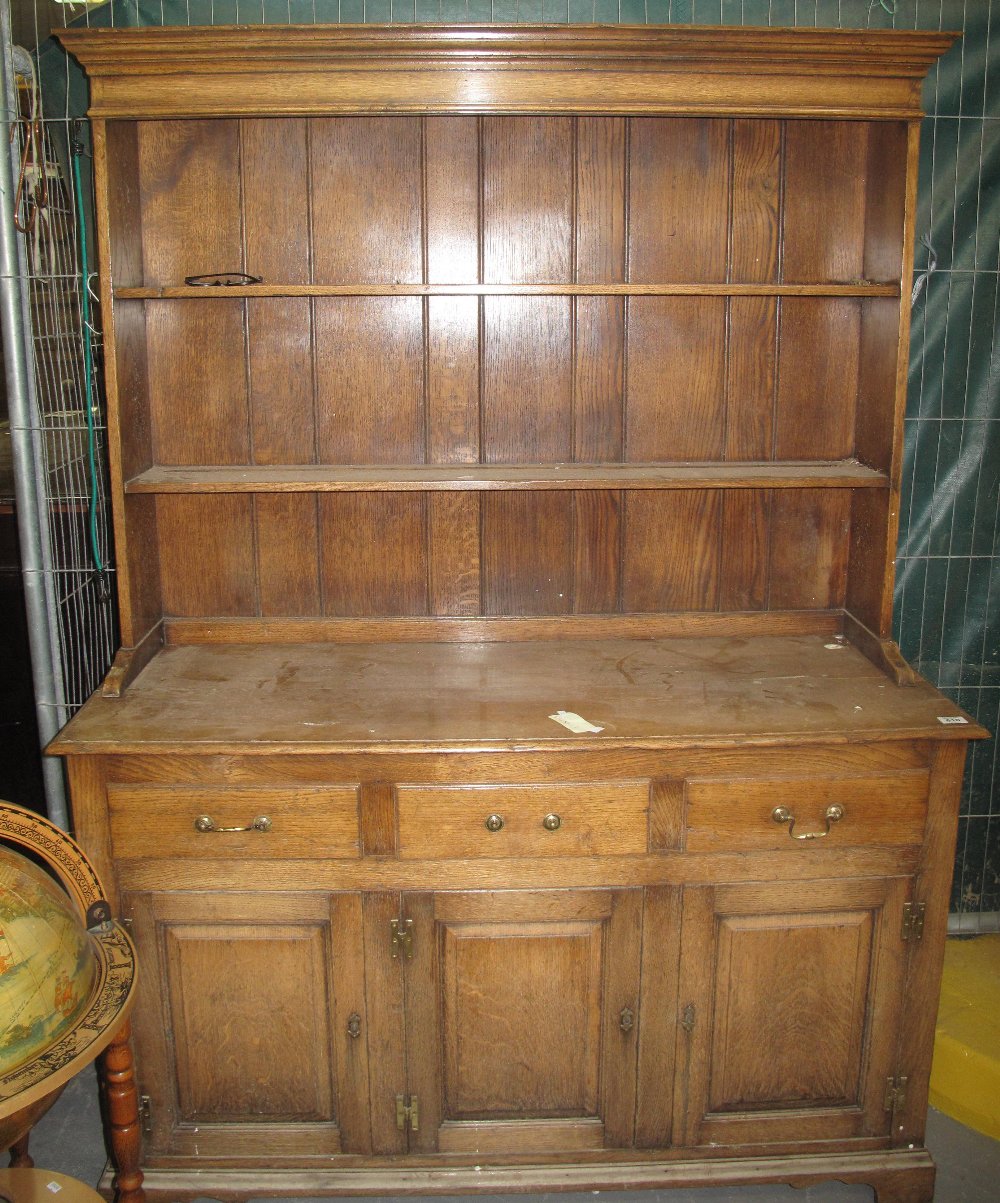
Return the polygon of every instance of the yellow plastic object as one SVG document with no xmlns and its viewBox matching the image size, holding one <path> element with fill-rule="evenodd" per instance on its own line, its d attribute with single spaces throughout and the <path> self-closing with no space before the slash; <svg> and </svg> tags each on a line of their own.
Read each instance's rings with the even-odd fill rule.
<svg viewBox="0 0 1000 1203">
<path fill-rule="evenodd" d="M 947 940 L 941 999 L 930 1085 L 930 1103 L 961 1123 L 1000 1141 L 1000 935 L 985 935 L 973 938 Z"/>
</svg>

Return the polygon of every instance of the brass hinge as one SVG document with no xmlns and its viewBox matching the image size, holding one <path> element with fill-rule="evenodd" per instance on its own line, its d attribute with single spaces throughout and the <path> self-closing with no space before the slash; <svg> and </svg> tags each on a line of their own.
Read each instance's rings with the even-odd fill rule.
<svg viewBox="0 0 1000 1203">
<path fill-rule="evenodd" d="M 921 941 L 923 932 L 926 904 L 911 902 L 903 905 L 903 916 L 901 934 L 901 940 L 906 941 L 912 940 L 916 942 Z"/>
<path fill-rule="evenodd" d="M 142 1131 L 149 1136 L 152 1132 L 153 1126 L 151 1100 L 150 1096 L 146 1094 L 141 1094 L 139 1101 L 139 1112 L 141 1121 Z"/>
<path fill-rule="evenodd" d="M 405 1095 L 399 1094 L 396 1097 L 396 1122 L 398 1130 L 405 1131 L 409 1126 L 409 1130 L 415 1132 L 419 1130 L 419 1115 L 418 1096 L 411 1095 L 407 1104 Z"/>
<path fill-rule="evenodd" d="M 392 919 L 390 923 L 391 939 L 391 957 L 398 960 L 401 950 L 405 959 L 412 959 L 413 953 L 413 919 Z"/>
<path fill-rule="evenodd" d="M 906 1099 L 907 1076 L 903 1075 L 897 1077 L 891 1077 L 887 1079 L 884 1101 L 884 1110 L 895 1116 L 896 1112 L 904 1107 Z"/>
</svg>

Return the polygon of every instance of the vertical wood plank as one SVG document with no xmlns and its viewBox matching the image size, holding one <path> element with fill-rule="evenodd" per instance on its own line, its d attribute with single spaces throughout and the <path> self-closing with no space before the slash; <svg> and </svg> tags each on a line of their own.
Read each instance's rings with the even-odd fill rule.
<svg viewBox="0 0 1000 1203">
<path fill-rule="evenodd" d="M 717 955 L 715 931 L 715 893 L 712 887 L 685 888 L 683 895 L 677 979 L 682 985 L 677 1000 L 676 1029 L 675 1080 L 672 1129 L 674 1143 L 691 1146 L 698 1145 L 702 1117 L 709 1090 L 713 1027 L 712 1004 Z"/>
<path fill-rule="evenodd" d="M 629 124 L 629 195 L 628 248 L 629 279 L 634 283 L 725 282 L 729 221 L 729 120 L 709 118 L 632 118 Z"/>
<path fill-rule="evenodd" d="M 138 124 L 140 189 L 143 218 L 143 260 L 145 283 L 150 286 L 183 284 L 184 276 L 243 269 L 240 214 L 239 127 L 234 120 L 198 121 L 144 121 Z"/>
<path fill-rule="evenodd" d="M 641 990 L 639 1012 L 639 1050 L 635 1142 L 639 1148 L 665 1148 L 671 1144 L 674 1091 L 674 1063 L 678 1029 L 677 998 L 681 924 L 681 890 L 671 887 L 652 887 L 645 890 L 642 936 Z"/>
<path fill-rule="evenodd" d="M 315 497 L 285 494 L 271 496 L 259 495 L 254 498 L 254 515 L 257 544 L 257 571 L 259 582 L 261 616 L 311 616 L 320 613 L 320 590 L 317 545 L 317 503 Z"/>
<path fill-rule="evenodd" d="M 480 497 L 474 493 L 448 493 L 431 495 L 428 506 L 429 542 L 429 611 L 434 614 L 455 615 L 476 615 L 480 613 Z"/>
<path fill-rule="evenodd" d="M 422 193 L 422 130 L 419 116 L 314 118 L 310 120 L 310 170 L 312 182 L 313 228 L 325 234 L 315 239 L 313 248 L 314 278 L 317 283 L 361 282 L 366 283 L 419 283 L 422 279 L 421 197 Z"/>
<path fill-rule="evenodd" d="M 439 959 L 439 934 L 434 912 L 434 895 L 430 893 L 413 893 L 406 895 L 406 918 L 413 920 L 413 959 L 404 963 L 407 1076 L 409 1093 L 419 1097 L 419 1130 L 408 1135 L 410 1151 L 436 1152 L 442 1117 L 443 1084 L 442 1079 L 443 1046 L 440 1013 L 441 997 Z"/>
<path fill-rule="evenodd" d="M 255 615 L 258 610 L 253 541 L 252 501 L 249 497 L 235 495 L 177 496 L 164 495 L 156 498 L 162 586 L 165 613 L 179 617 L 233 616 Z"/>
<path fill-rule="evenodd" d="M 907 187 L 908 129 L 906 122 L 872 122 L 869 128 L 864 231 L 864 277 L 869 280 L 894 282 L 901 277 L 904 248 L 909 244 L 905 232 Z"/>
<path fill-rule="evenodd" d="M 621 1026 L 621 1015 L 624 1008 L 640 1016 L 640 966 L 642 923 L 642 890 L 615 890 L 612 900 L 612 913 L 607 925 L 604 947 L 607 959 L 605 972 L 606 990 L 604 1000 L 602 1066 L 604 1141 L 606 1147 L 630 1147 L 633 1143 L 636 1111 L 637 1047 L 639 1036 L 636 1026 L 625 1032 Z"/>
<path fill-rule="evenodd" d="M 618 609 L 620 586 L 622 494 L 618 492 L 582 490 L 574 493 L 574 568 L 573 605 L 576 613 L 612 613 Z"/>
<path fill-rule="evenodd" d="M 725 490 L 722 497 L 721 570 L 719 609 L 742 611 L 762 609 L 766 606 L 771 494 L 769 490 Z"/>
<path fill-rule="evenodd" d="M 789 121 L 785 124 L 785 175 L 783 225 L 783 278 L 785 282 L 848 282 L 864 277 L 864 211 L 867 182 L 869 123 L 853 121 Z"/>
<path fill-rule="evenodd" d="M 397 1131 L 395 1119 L 395 1096 L 406 1091 L 407 1073 L 404 1027 L 404 1001 L 401 963 L 390 956 L 390 920 L 400 917 L 401 900 L 397 893 L 364 894 L 362 905 L 363 911 L 367 1028 L 365 1035 L 369 1065 L 372 1149 L 374 1154 L 394 1154 L 407 1151 L 406 1133 Z"/>
<path fill-rule="evenodd" d="M 155 461 L 165 464 L 228 464 L 249 462 L 249 422 L 244 339 L 244 303 L 239 299 L 202 300 L 173 300 L 148 302 L 146 325 L 150 407 Z"/>
<path fill-rule="evenodd" d="M 421 300 L 414 297 L 368 297 L 349 300 L 339 298 L 318 300 L 315 306 L 318 449 L 320 462 L 351 464 L 423 463 L 424 459 L 423 364 L 423 321 Z"/>
<path fill-rule="evenodd" d="M 718 535 L 721 504 L 718 490 L 680 490 L 626 494 L 622 602 L 624 611 L 712 610 L 716 608 L 719 588 L 719 544 Z"/>
<path fill-rule="evenodd" d="M 483 280 L 487 283 L 548 283 L 572 280 L 572 236 L 573 122 L 567 117 L 493 116 L 482 118 L 482 198 Z"/>
<path fill-rule="evenodd" d="M 625 280 L 625 220 L 626 122 L 620 118 L 577 118 L 575 254 L 576 280 L 586 283 L 611 283 Z M 623 458 L 624 299 L 604 297 L 577 297 L 574 309 L 575 364 L 573 459 L 579 462 L 615 462 Z"/>
<path fill-rule="evenodd" d="M 301 299 L 266 298 L 247 302 L 252 463 L 314 463 L 316 439 L 311 304 Z M 247 270 L 267 281 L 309 282 L 311 275 L 306 121 L 300 119 L 241 121 L 241 149 Z M 255 500 L 255 518 L 262 615 L 308 615 L 320 612 L 317 543 L 318 508 L 314 497 L 258 495 Z"/>
<path fill-rule="evenodd" d="M 390 616 L 427 614 L 426 509 L 420 494 L 400 493 L 327 494 L 320 498 L 321 573 L 324 613 L 330 616 Z"/>
<path fill-rule="evenodd" d="M 844 605 L 852 499 L 848 490 L 775 490 L 773 497 L 770 534 L 769 609 L 815 609 L 838 608 Z"/>
<path fill-rule="evenodd" d="M 725 438 L 725 336 L 726 300 L 720 298 L 673 298 L 631 297 L 628 308 L 628 359 L 626 405 L 626 460 L 640 462 L 714 459 L 721 455 Z"/>
<path fill-rule="evenodd" d="M 735 120 L 732 125 L 732 220 L 730 258 L 730 279 L 734 282 L 775 282 L 778 278 L 780 214 L 779 209 L 781 177 L 781 122 L 766 120 Z"/>
<path fill-rule="evenodd" d="M 327 986 L 332 999 L 333 1045 L 336 1058 L 336 1076 L 338 1087 L 337 1109 L 343 1153 L 370 1154 L 372 1147 L 370 1113 L 369 1077 L 364 950 L 364 924 L 362 898 L 359 893 L 339 893 L 330 896 L 330 938 L 332 949 L 331 980 Z M 352 1038 L 347 1031 L 352 1013 L 361 1016 L 363 1038 Z"/>
<path fill-rule="evenodd" d="M 441 116 L 424 119 L 427 280 L 432 283 L 479 281 L 479 198 L 480 178 L 478 118 Z M 479 301 L 472 297 L 434 297 L 427 300 L 427 460 L 433 463 L 478 462 L 480 453 L 479 374 Z M 480 613 L 479 499 L 473 495 L 440 494 L 428 496 L 430 612 L 438 614 L 471 615 Z"/>
<path fill-rule="evenodd" d="M 860 306 L 854 299 L 783 298 L 782 302 L 778 378 L 774 438 L 776 459 L 831 459 L 849 457 L 854 453 L 855 425 L 860 347 Z"/>
<path fill-rule="evenodd" d="M 362 856 L 395 856 L 398 845 L 397 814 L 395 788 L 390 782 L 375 782 L 362 785 L 360 793 L 360 823 Z"/>
<path fill-rule="evenodd" d="M 734 297 L 729 300 L 728 323 L 728 351 L 726 359 L 726 409 L 724 454 L 727 460 L 764 460 L 772 458 L 774 405 L 777 364 L 777 327 L 778 301 L 773 297 Z"/>
<path fill-rule="evenodd" d="M 574 565 L 572 551 L 572 494 L 555 493 L 496 492 L 483 495 L 483 613 L 489 615 L 563 614 L 571 612 Z"/>
</svg>

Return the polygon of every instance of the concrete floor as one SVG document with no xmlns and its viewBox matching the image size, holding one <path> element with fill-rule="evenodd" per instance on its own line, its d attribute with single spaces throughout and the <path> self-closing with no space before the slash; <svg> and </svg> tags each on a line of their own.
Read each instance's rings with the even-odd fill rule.
<svg viewBox="0 0 1000 1203">
<path fill-rule="evenodd" d="M 96 1186 L 106 1162 L 96 1101 L 96 1085 L 93 1070 L 86 1070 L 69 1085 L 60 1100 L 38 1125 L 32 1135 L 31 1150 L 38 1167 L 64 1173 Z M 927 1143 L 939 1167 L 935 1203 L 996 1203 L 1000 1196 L 1000 1143 L 985 1137 L 932 1110 L 929 1117 Z M 602 1203 L 869 1203 L 873 1196 L 868 1187 L 830 1183 L 802 1190 L 779 1186 L 631 1192 L 608 1192 L 601 1195 Z M 513 1203 L 594 1203 L 594 1194 L 564 1194 L 556 1195 L 477 1196 L 475 1203 L 495 1203 L 509 1199 Z M 415 1203 L 412 1197 L 398 1203 Z"/>
</svg>

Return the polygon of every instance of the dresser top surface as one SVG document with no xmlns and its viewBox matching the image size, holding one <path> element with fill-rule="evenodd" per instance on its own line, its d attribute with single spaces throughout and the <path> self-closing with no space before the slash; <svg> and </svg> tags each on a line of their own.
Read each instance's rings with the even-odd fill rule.
<svg viewBox="0 0 1000 1203">
<path fill-rule="evenodd" d="M 649 747 L 917 738 L 971 738 L 986 734 L 971 721 L 942 723 L 938 719 L 967 717 L 928 683 L 898 687 L 851 645 L 824 634 L 783 636 L 534 641 L 515 643 L 262 644 L 167 645 L 120 698 L 93 697 L 51 746 L 57 752 L 205 751 L 436 750 Z M 572 732 L 550 717 L 561 710 L 577 714 L 601 731 Z"/>
</svg>

